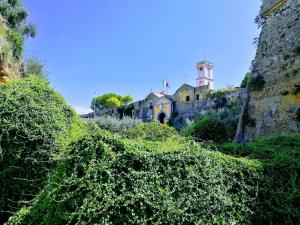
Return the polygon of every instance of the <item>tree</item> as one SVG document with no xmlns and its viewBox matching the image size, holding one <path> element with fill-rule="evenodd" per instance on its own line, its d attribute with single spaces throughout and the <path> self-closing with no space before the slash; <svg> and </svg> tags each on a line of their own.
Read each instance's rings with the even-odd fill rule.
<svg viewBox="0 0 300 225">
<path fill-rule="evenodd" d="M 128 95 L 124 96 L 119 95 L 114 93 L 109 93 L 96 97 L 92 100 L 91 107 L 92 110 L 100 110 L 106 107 L 116 107 L 118 108 L 127 104 L 133 101 L 133 97 Z"/>
<path fill-rule="evenodd" d="M 133 97 L 129 95 L 125 95 L 127 96 L 124 96 L 122 100 L 124 104 L 127 104 L 133 101 Z"/>
<path fill-rule="evenodd" d="M 122 103 L 119 99 L 115 97 L 112 97 L 108 99 L 107 102 L 107 106 L 110 107 L 119 107 L 123 104 Z"/>
<path fill-rule="evenodd" d="M 4 19 L 6 23 L 7 26 L 17 32 L 24 37 L 35 37 L 36 33 L 36 27 L 32 24 L 28 23 L 27 20 L 28 14 L 25 8 L 24 8 L 22 0 L 0 0 L 0 13 Z"/>
<path fill-rule="evenodd" d="M 47 80 L 47 77 L 48 73 L 45 68 L 45 63 L 38 59 L 33 57 L 30 57 L 26 59 L 24 63 L 25 69 L 25 76 L 29 76 L 32 75 L 41 78 L 45 80 Z"/>
</svg>

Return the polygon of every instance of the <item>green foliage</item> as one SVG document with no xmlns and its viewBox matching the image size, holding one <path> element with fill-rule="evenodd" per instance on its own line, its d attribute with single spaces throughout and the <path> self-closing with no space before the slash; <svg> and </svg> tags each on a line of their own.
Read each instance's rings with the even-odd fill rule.
<svg viewBox="0 0 300 225">
<path fill-rule="evenodd" d="M 263 76 L 261 75 L 259 75 L 251 79 L 250 83 L 252 87 L 252 90 L 255 91 L 260 91 L 264 88 L 265 84 L 265 81 Z"/>
<path fill-rule="evenodd" d="M 122 98 L 122 102 L 125 104 L 127 104 L 133 101 L 133 97 L 129 95 L 124 96 Z"/>
<path fill-rule="evenodd" d="M 109 93 L 101 96 L 99 96 L 93 99 L 91 104 L 91 108 L 93 111 L 96 107 L 96 109 L 100 109 L 104 107 L 117 107 L 117 108 L 127 104 L 132 101 L 133 101 L 133 97 L 126 95 L 128 96 L 124 96 L 118 95 L 114 93 Z"/>
<path fill-rule="evenodd" d="M 215 121 L 218 121 L 225 125 L 225 129 L 223 132 L 225 137 L 225 133 L 226 135 L 226 140 L 232 140 L 234 137 L 236 132 L 237 126 L 240 116 L 242 106 L 243 102 L 241 101 L 240 97 L 232 97 L 228 101 L 226 97 L 220 97 L 215 99 L 215 105 L 214 109 L 207 110 L 205 114 L 200 116 L 201 117 L 196 120 L 199 120 L 204 117 L 208 116 L 212 117 Z M 189 126 L 183 133 L 188 136 L 191 136 L 194 131 L 194 129 L 198 129 L 194 122 L 191 123 L 187 125 Z M 194 137 L 194 139 L 199 139 L 196 137 Z M 222 99 L 224 98 L 225 100 Z"/>
<path fill-rule="evenodd" d="M 106 106 L 111 107 L 119 107 L 123 104 L 121 102 L 118 98 L 114 97 L 110 97 L 112 98 L 107 99 L 106 104 Z"/>
<path fill-rule="evenodd" d="M 228 136 L 226 130 L 226 124 L 217 118 L 211 115 L 206 115 L 204 116 L 199 118 L 191 125 L 186 128 L 182 133 L 186 136 L 190 136 L 197 140 L 201 141 L 205 140 L 213 141 L 218 143 L 222 143 L 228 140 Z"/>
<path fill-rule="evenodd" d="M 8 45 L 3 45 L 1 49 L 1 53 L 3 57 L 3 58 L 5 62 L 8 58 L 10 51 L 10 49 Z"/>
<path fill-rule="evenodd" d="M 300 207 L 299 203 L 300 191 L 300 136 L 281 136 L 277 137 L 271 137 L 258 140 L 246 145 L 240 145 L 232 143 L 221 146 L 220 150 L 227 154 L 245 157 L 259 161 L 263 167 L 263 175 L 259 183 L 259 191 L 257 201 L 256 208 L 252 222 L 252 224 L 259 224 L 263 225 L 274 224 L 288 224 L 292 225 L 296 224 L 300 224 Z"/>
<path fill-rule="evenodd" d="M 224 94 L 231 93 L 237 91 L 237 89 L 233 87 L 229 87 L 231 88 L 219 89 L 220 90 L 210 92 L 209 95 L 210 96 L 214 98 L 218 98 L 223 96 Z"/>
<path fill-rule="evenodd" d="M 109 131 L 115 133 L 124 133 L 130 129 L 142 123 L 142 121 L 137 119 L 133 119 L 129 117 L 124 117 L 121 119 L 109 116 L 104 116 L 106 117 L 97 117 L 96 121 L 95 121 L 97 125 L 101 128 Z"/>
<path fill-rule="evenodd" d="M 81 138 L 69 148 L 69 156 L 56 170 L 50 180 L 48 185 L 30 206 L 22 209 L 19 213 L 10 219 L 9 225 L 23 225 L 50 224 L 54 225 L 69 224 L 169 224 L 214 224 L 218 225 L 237 224 L 250 224 L 257 194 L 257 184 L 260 177 L 260 165 L 254 161 L 234 158 L 219 153 L 211 152 L 196 147 L 180 151 L 162 152 L 151 151 L 132 141 L 130 145 L 119 139 L 100 132 L 94 132 Z"/>
<path fill-rule="evenodd" d="M 157 122 L 153 122 L 149 123 L 144 123 L 140 124 L 137 126 L 128 130 L 128 132 L 126 132 L 126 137 L 132 139 L 143 139 L 149 141 L 164 141 L 171 137 L 178 135 L 177 131 L 173 128 L 168 126 L 169 125 L 159 123 Z"/>
<path fill-rule="evenodd" d="M 117 110 L 120 115 L 121 118 L 126 117 L 132 117 L 134 108 L 133 104 L 128 104 L 130 105 L 124 105 L 120 106 Z"/>
<path fill-rule="evenodd" d="M 22 59 L 22 55 L 24 48 L 24 41 L 21 35 L 10 28 L 7 32 L 7 36 L 6 38 L 12 45 L 12 50 L 13 56 L 16 61 L 20 61 Z"/>
<path fill-rule="evenodd" d="M 30 57 L 26 59 L 24 63 L 25 69 L 25 76 L 35 76 L 42 79 L 47 80 L 47 74 L 48 74 L 45 68 L 45 63 L 36 58 L 32 57 Z"/>
<path fill-rule="evenodd" d="M 51 169 L 54 165 L 56 160 L 70 140 L 76 138 L 83 129 L 83 125 L 80 119 L 64 101 L 64 100 L 59 94 L 49 87 L 45 81 L 31 77 L 29 78 L 16 80 L 0 85 L 0 172 L 0 178 L 1 182 L 0 195 L 0 225 L 4 222 L 10 213 L 15 211 L 27 202 L 33 199 L 45 182 Z"/>
<path fill-rule="evenodd" d="M 242 81 L 241 85 L 239 86 L 242 88 L 246 88 L 248 84 L 251 80 L 252 75 L 249 71 L 245 76 L 243 80 Z"/>
<path fill-rule="evenodd" d="M 12 29 L 16 32 L 23 37 L 34 37 L 36 34 L 36 27 L 33 25 L 28 23 L 27 20 L 28 14 L 23 5 L 23 2 L 20 0 L 1 0 L 0 3 L 0 13 L 4 19 L 6 23 L 7 26 Z"/>
</svg>

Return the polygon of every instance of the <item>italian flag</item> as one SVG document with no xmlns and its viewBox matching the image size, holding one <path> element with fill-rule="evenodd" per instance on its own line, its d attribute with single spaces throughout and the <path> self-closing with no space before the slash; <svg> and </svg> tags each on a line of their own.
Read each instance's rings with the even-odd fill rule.
<svg viewBox="0 0 300 225">
<path fill-rule="evenodd" d="M 169 87 L 169 84 L 167 80 L 165 78 L 163 81 L 163 87 Z"/>
</svg>

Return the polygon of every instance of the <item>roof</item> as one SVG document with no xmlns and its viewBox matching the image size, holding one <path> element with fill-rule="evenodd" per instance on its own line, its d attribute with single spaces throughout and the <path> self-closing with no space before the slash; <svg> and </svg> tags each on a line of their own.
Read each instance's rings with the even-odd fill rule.
<svg viewBox="0 0 300 225">
<path fill-rule="evenodd" d="M 209 66 L 214 66 L 212 65 L 214 64 L 209 62 L 205 60 L 204 61 L 198 62 L 197 65 L 206 64 L 211 65 Z"/>
<path fill-rule="evenodd" d="M 184 87 L 187 87 L 191 89 L 195 89 L 196 88 L 188 84 L 185 83 L 179 87 L 175 92 L 174 95 L 181 89 Z"/>
<path fill-rule="evenodd" d="M 161 97 L 166 96 L 164 94 L 156 92 L 152 92 L 149 94 L 154 94 L 156 96 L 160 98 Z"/>
</svg>

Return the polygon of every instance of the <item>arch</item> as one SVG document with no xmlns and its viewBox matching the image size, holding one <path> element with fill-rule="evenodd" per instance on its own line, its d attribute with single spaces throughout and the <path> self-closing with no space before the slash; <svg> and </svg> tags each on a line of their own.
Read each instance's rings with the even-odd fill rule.
<svg viewBox="0 0 300 225">
<path fill-rule="evenodd" d="M 163 112 L 161 112 L 158 116 L 158 121 L 163 124 L 165 123 L 166 114 Z"/>
</svg>

